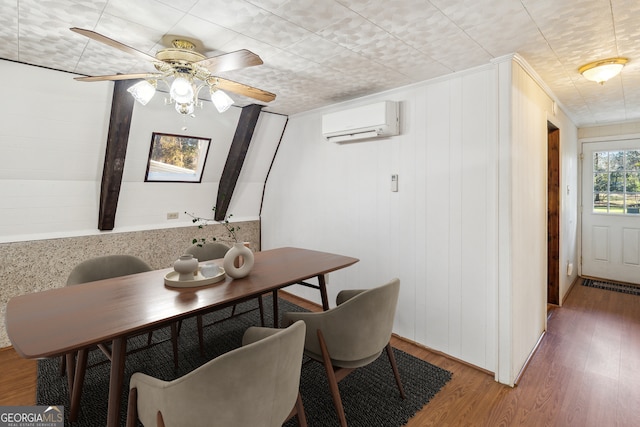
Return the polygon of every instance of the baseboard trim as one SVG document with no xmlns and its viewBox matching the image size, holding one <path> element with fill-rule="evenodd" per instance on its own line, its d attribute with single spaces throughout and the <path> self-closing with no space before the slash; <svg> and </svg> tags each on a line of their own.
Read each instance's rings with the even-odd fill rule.
<svg viewBox="0 0 640 427">
<path fill-rule="evenodd" d="M 561 301 L 561 305 L 559 306 L 562 306 L 573 289 L 577 284 L 581 284 L 584 279 L 580 276 L 576 276 L 576 277 L 565 294 L 564 295 Z"/>
<path fill-rule="evenodd" d="M 541 335 L 529 355 L 522 368 L 516 377 L 514 381 L 514 386 L 517 386 L 519 382 L 523 376 L 533 357 L 536 353 L 542 341 L 546 335 L 546 331 L 543 331 Z"/>
<path fill-rule="evenodd" d="M 486 374 L 495 377 L 495 372 L 491 371 L 468 362 L 438 350 L 436 350 L 423 344 L 414 341 L 405 337 L 400 336 L 394 333 L 392 335 L 397 339 L 403 341 L 430 352 L 434 354 L 464 365 Z"/>
</svg>

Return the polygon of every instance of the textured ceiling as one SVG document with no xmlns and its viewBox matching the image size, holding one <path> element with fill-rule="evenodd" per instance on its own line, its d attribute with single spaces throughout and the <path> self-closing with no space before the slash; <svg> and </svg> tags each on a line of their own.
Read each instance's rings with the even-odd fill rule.
<svg viewBox="0 0 640 427">
<path fill-rule="evenodd" d="M 1 0 L 0 5 L 0 57 L 21 62 L 87 75 L 156 71 L 149 63 L 71 32 L 70 26 L 91 29 L 153 56 L 176 35 L 194 39 L 206 57 L 248 48 L 263 59 L 264 65 L 224 73 L 220 76 L 276 93 L 277 97 L 265 110 L 287 115 L 437 77 L 488 63 L 491 59 L 514 53 L 520 54 L 540 76 L 578 126 L 640 119 L 640 1 L 636 0 L 135 0 Z M 585 80 L 576 70 L 585 63 L 614 56 L 626 56 L 630 61 L 620 75 L 602 86 Z M 241 104 L 247 104 L 249 99 L 233 96 Z"/>
</svg>

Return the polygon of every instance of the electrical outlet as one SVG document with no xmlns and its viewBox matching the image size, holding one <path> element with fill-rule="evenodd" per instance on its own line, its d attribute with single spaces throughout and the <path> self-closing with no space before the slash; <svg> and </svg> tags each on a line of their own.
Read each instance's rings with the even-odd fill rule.
<svg viewBox="0 0 640 427">
<path fill-rule="evenodd" d="M 170 212 L 169 214 L 168 212 L 166 216 L 167 220 L 175 219 L 178 219 L 179 217 L 179 213 L 177 212 Z"/>
</svg>

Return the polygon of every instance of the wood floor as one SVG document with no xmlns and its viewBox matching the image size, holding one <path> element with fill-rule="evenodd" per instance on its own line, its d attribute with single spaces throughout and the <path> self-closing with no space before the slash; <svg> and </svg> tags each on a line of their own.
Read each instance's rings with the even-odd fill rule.
<svg viewBox="0 0 640 427">
<path fill-rule="evenodd" d="M 410 343 L 394 338 L 392 342 L 394 346 L 452 372 L 453 379 L 409 422 L 408 426 L 528 426 L 640 426 L 640 296 L 584 287 L 579 282 L 571 291 L 563 306 L 553 310 L 548 323 L 548 331 L 517 386 L 512 388 L 496 383 L 493 376 Z M 0 355 L 0 405 L 33 405 L 35 397 L 35 362 L 22 360 L 11 350 L 1 350 Z M 300 303 L 297 299 L 291 298 L 293 302 Z"/>
</svg>

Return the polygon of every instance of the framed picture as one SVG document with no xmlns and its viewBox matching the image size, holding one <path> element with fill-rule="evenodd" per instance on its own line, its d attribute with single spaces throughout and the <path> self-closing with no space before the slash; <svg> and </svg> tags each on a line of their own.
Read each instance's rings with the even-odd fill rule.
<svg viewBox="0 0 640 427">
<path fill-rule="evenodd" d="M 158 133 L 154 132 L 152 136 L 145 178 L 145 182 L 185 182 L 200 183 L 205 165 L 211 139 L 191 136 Z"/>
</svg>

